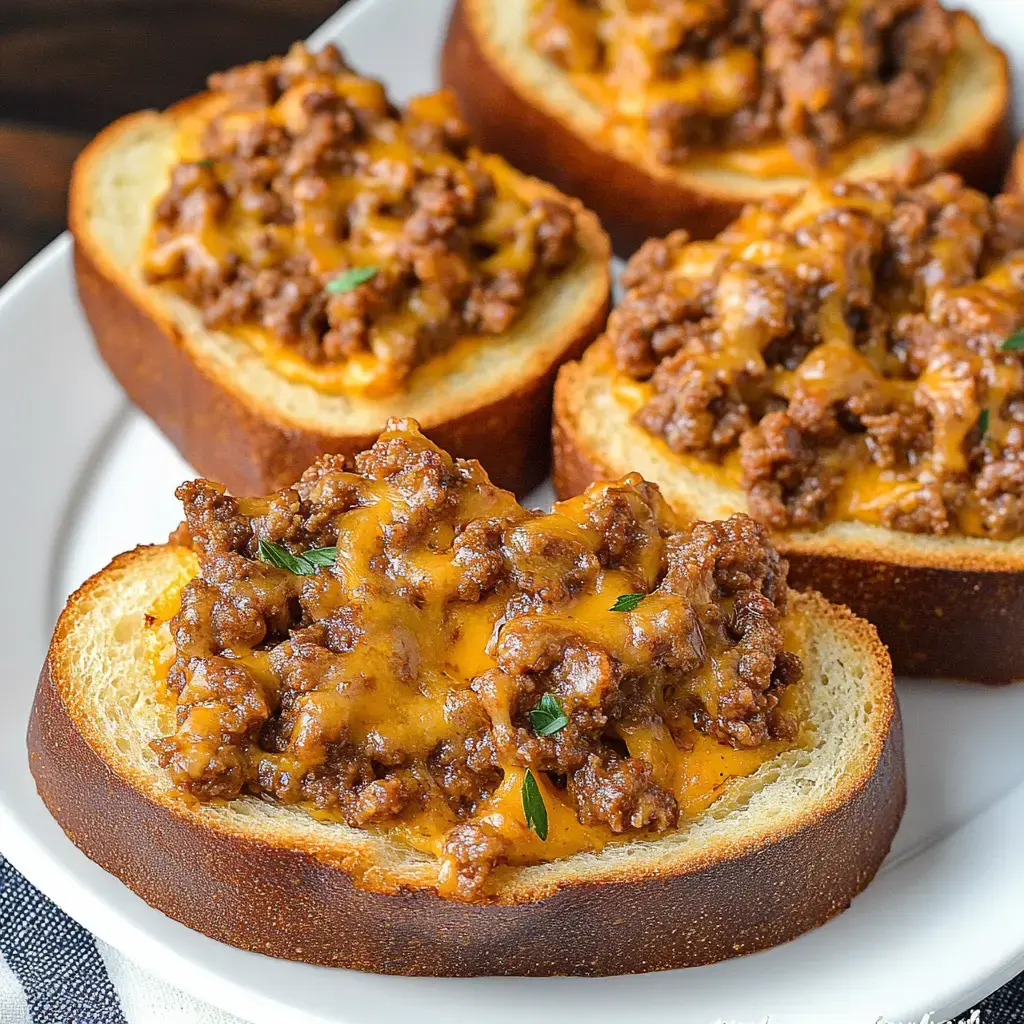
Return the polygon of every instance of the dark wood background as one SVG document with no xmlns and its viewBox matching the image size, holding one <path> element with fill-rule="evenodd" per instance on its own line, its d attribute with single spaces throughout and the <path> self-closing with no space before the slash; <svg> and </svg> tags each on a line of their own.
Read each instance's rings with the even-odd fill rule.
<svg viewBox="0 0 1024 1024">
<path fill-rule="evenodd" d="M 65 194 L 70 165 L 78 151 L 95 132 L 120 115 L 143 107 L 162 107 L 201 88 L 207 72 L 281 51 L 293 40 L 305 37 L 345 0 L 0 0 L 0 284 L 61 230 L 65 221 Z"/>
</svg>

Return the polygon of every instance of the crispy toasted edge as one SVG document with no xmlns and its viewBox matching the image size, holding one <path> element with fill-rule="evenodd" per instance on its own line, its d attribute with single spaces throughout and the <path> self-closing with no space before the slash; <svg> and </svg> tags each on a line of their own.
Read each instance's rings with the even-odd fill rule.
<svg viewBox="0 0 1024 1024">
<path fill-rule="evenodd" d="M 430 887 L 413 888 L 381 868 L 353 884 L 352 869 L 380 839 L 363 835 L 359 843 L 283 845 L 258 827 L 244 832 L 151 784 L 148 776 L 125 777 L 110 766 L 121 761 L 98 740 L 87 709 L 70 697 L 75 652 L 70 636 L 105 590 L 112 593 L 135 574 L 152 572 L 158 560 L 182 558 L 183 548 L 141 547 L 119 557 L 75 592 L 59 620 L 39 682 L 28 731 L 29 763 L 41 797 L 73 843 L 158 910 L 213 938 L 269 955 L 383 973 L 454 976 L 630 973 L 702 964 L 787 941 L 839 912 L 870 881 L 889 848 L 906 803 L 901 726 L 888 657 L 870 625 L 814 594 L 792 596 L 807 613 L 828 622 L 857 649 L 875 724 L 868 749 L 844 767 L 842 782 L 812 814 L 785 819 L 736 848 L 728 842 L 684 859 L 675 869 L 602 871 L 603 855 L 576 855 L 572 873 L 553 884 L 511 885 L 507 893 L 480 905 L 439 899 Z"/>
<path fill-rule="evenodd" d="M 1020 624 L 1024 619 L 1024 551 L 1019 541 L 926 537 L 878 527 L 864 527 L 861 537 L 849 537 L 849 523 L 841 536 L 833 529 L 773 534 L 773 542 L 790 563 L 790 585 L 817 590 L 831 601 L 844 604 L 876 626 L 899 674 L 968 679 L 981 682 L 1010 682 L 1024 677 L 1018 652 Z M 580 362 L 564 365 L 556 382 L 553 430 L 553 477 L 556 494 L 562 499 L 579 493 L 595 480 L 612 478 L 623 471 L 591 431 L 580 428 L 586 414 L 588 379 L 610 377 L 607 341 L 601 339 Z M 693 517 L 700 513 L 680 499 L 672 479 L 658 480 L 670 501 L 683 516 Z M 734 490 L 733 511 L 747 511 L 746 496 L 738 488 Z M 695 472 L 680 462 L 675 468 L 679 479 L 694 480 Z M 660 447 L 660 440 L 645 435 L 633 442 Z"/>
<path fill-rule="evenodd" d="M 164 113 L 145 111 L 123 117 L 102 131 L 78 157 L 73 170 L 69 194 L 69 224 L 75 243 L 74 265 L 78 292 L 101 354 L 131 399 L 148 414 L 194 467 L 238 493 L 265 493 L 292 482 L 318 455 L 330 452 L 351 455 L 371 445 L 377 433 L 324 431 L 292 419 L 282 409 L 261 403 L 234 383 L 231 366 L 224 368 L 193 348 L 173 317 L 153 300 L 154 289 L 132 279 L 104 249 L 89 224 L 89 190 L 95 167 L 120 140 L 148 123 L 188 114 L 207 98 L 204 93 L 181 102 Z M 563 199 L 574 208 L 584 258 L 592 269 L 593 280 L 571 317 L 560 328 L 562 339 L 556 346 L 549 332 L 536 339 L 555 354 L 541 366 L 524 365 L 521 378 L 484 378 L 473 400 L 454 407 L 447 402 L 419 419 L 426 435 L 456 456 L 479 459 L 496 483 L 521 495 L 538 485 L 548 472 L 551 392 L 558 365 L 579 355 L 603 328 L 610 302 L 610 244 L 596 216 L 546 183 L 524 177 L 523 186 L 529 195 Z"/>
<path fill-rule="evenodd" d="M 1010 167 L 1003 185 L 1003 191 L 1013 194 L 1024 200 L 1024 140 L 1015 146 Z"/>
<path fill-rule="evenodd" d="M 683 226 L 696 238 L 712 238 L 734 219 L 745 203 L 764 198 L 763 190 L 748 192 L 723 184 L 717 188 L 685 171 L 660 164 L 652 158 L 642 163 L 574 123 L 571 115 L 532 87 L 486 35 L 484 8 L 492 0 L 456 0 L 442 56 L 442 81 L 456 93 L 463 115 L 481 146 L 504 155 L 517 167 L 552 182 L 596 211 L 612 238 L 617 253 L 629 254 L 647 239 Z M 1010 144 L 1010 79 L 1005 53 L 984 39 L 984 47 L 996 67 L 999 89 L 979 103 L 978 116 L 964 120 L 962 134 L 942 152 L 932 154 L 943 165 L 963 175 L 969 183 L 989 191 L 997 189 L 1004 172 Z M 958 31 L 981 34 L 977 21 L 965 12 L 957 12 Z M 512 4 L 526 0 L 501 0 Z"/>
</svg>

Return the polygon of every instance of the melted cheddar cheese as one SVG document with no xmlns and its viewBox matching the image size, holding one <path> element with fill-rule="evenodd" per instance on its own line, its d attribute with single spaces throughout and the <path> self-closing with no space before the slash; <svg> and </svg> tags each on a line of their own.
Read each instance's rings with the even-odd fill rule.
<svg viewBox="0 0 1024 1024">
<path fill-rule="evenodd" d="M 469 148 L 451 96 L 446 91 L 412 99 L 402 113 L 395 112 L 380 83 L 354 74 L 330 48 L 315 56 L 298 45 L 286 56 L 214 77 L 214 92 L 180 117 L 169 188 L 157 204 L 142 260 L 148 280 L 169 286 L 202 308 L 208 324 L 226 330 L 248 343 L 284 377 L 328 393 L 384 395 L 404 387 L 413 369 L 427 363 L 438 374 L 461 352 L 506 329 L 524 299 L 569 260 L 542 258 L 543 234 L 552 209 L 525 193 L 523 179 L 501 159 Z M 368 275 L 346 281 L 353 271 Z M 497 314 L 487 303 L 503 303 Z"/>
<path fill-rule="evenodd" d="M 750 774 L 806 738 L 799 684 L 771 683 L 740 720 L 729 709 L 744 686 L 738 636 L 777 636 L 767 653 L 786 651 L 791 669 L 803 644 L 803 624 L 795 614 L 750 625 L 750 609 L 767 607 L 761 596 L 740 616 L 736 595 L 713 577 L 713 563 L 686 563 L 686 535 L 656 491 L 634 475 L 556 505 L 548 515 L 528 511 L 489 482 L 476 464 L 452 461 L 405 422 L 394 422 L 357 472 L 314 465 L 315 486 L 351 496 L 334 520 L 330 564 L 299 576 L 236 551 L 216 552 L 202 517 L 188 520 L 200 552 L 152 609 L 153 668 L 177 706 L 178 731 L 154 744 L 179 786 L 202 799 L 230 796 L 225 780 L 240 771 L 236 793 L 257 791 L 301 805 L 321 820 L 346 822 L 390 835 L 437 857 L 441 893 L 465 899 L 468 870 L 451 836 L 469 825 L 500 848 L 497 863 L 534 864 L 654 833 L 677 818 L 697 815 L 728 790 L 730 780 Z M 316 519 L 320 510 L 304 489 L 237 501 L 204 483 L 218 522 L 263 539 L 282 506 Z M 588 804 L 579 776 L 589 756 L 599 772 L 625 766 L 664 815 L 640 821 L 642 804 L 622 803 L 634 824 L 622 826 Z M 293 624 L 273 642 L 237 643 L 221 627 L 240 594 L 245 606 L 290 608 Z M 529 714 L 543 694 L 554 695 L 567 722 L 549 737 L 535 731 Z M 530 770 L 547 813 L 547 835 L 528 825 L 522 787 Z M 386 814 L 356 812 L 354 801 L 378 786 L 404 795 Z M 172 617 L 179 658 L 170 666 L 163 623 Z M 764 536 L 748 521 L 730 526 L 751 538 Z M 638 598 L 632 610 L 612 610 L 624 593 Z M 433 489 L 432 514 L 423 517 L 425 487 Z M 468 772 L 452 785 L 445 764 Z M 338 782 L 354 764 L 363 774 Z M 486 578 L 476 574 L 485 559 L 491 567 Z"/>
<path fill-rule="evenodd" d="M 777 528 L 852 519 L 902 529 L 1007 537 L 1020 532 L 1012 468 L 1024 445 L 1020 415 L 1024 408 L 1024 360 L 1013 336 L 1024 324 L 1024 234 L 1014 243 L 1013 219 L 1024 214 L 1018 201 L 1005 196 L 997 205 L 949 175 L 917 183 L 816 183 L 798 197 L 749 208 L 714 241 L 690 242 L 678 235 L 652 245 L 666 250 L 655 264 L 641 252 L 630 271 L 633 289 L 610 319 L 609 333 L 619 366 L 631 375 L 616 382 L 616 393 L 641 425 L 661 434 L 691 469 L 754 494 L 775 478 L 783 501 L 795 500 L 802 478 L 817 481 L 819 509 L 814 519 L 795 520 L 772 508 L 763 517 Z M 702 413 L 713 423 L 733 413 L 741 426 L 717 447 L 692 427 Z M 680 346 L 636 360 L 637 335 L 682 337 Z M 984 479 L 1007 480 L 1009 502 L 994 508 L 1000 494 Z M 657 295 L 679 297 L 667 314 L 657 311 Z M 702 409 L 680 398 L 694 393 L 709 396 Z M 778 440 L 769 442 L 760 421 L 773 422 Z M 770 449 L 768 471 L 750 455 Z M 927 520 L 918 513 L 926 505 L 934 512 Z"/>
<path fill-rule="evenodd" d="M 527 39 L 535 50 L 562 67 L 577 90 L 604 114 L 604 133 L 664 162 L 771 177 L 802 175 L 825 163 L 836 174 L 855 159 L 878 147 L 887 135 L 928 123 L 941 108 L 952 69 L 950 15 L 928 0 L 893 17 L 887 5 L 874 0 L 851 0 L 841 5 L 810 5 L 798 12 L 766 12 L 762 3 L 686 0 L 673 4 L 638 0 L 531 0 Z M 897 125 L 882 112 L 873 120 L 866 96 L 881 96 L 895 78 L 900 78 L 905 103 L 912 79 L 920 83 L 919 104 Z M 919 46 L 912 71 L 901 67 L 906 40 L 891 40 L 898 24 Z M 859 94 L 860 106 L 847 112 L 847 96 Z M 815 133 L 815 118 L 828 120 L 824 132 Z"/>
</svg>

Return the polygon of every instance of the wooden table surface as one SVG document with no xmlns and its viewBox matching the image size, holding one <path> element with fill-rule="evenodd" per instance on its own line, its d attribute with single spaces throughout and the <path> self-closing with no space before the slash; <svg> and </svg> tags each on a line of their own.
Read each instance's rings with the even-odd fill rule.
<svg viewBox="0 0 1024 1024">
<path fill-rule="evenodd" d="M 0 0 L 0 284 L 64 228 L 67 179 L 72 161 L 83 145 L 103 126 L 124 113 L 147 107 L 162 107 L 201 88 L 208 72 L 284 50 L 293 40 L 305 37 L 345 0 Z"/>
</svg>

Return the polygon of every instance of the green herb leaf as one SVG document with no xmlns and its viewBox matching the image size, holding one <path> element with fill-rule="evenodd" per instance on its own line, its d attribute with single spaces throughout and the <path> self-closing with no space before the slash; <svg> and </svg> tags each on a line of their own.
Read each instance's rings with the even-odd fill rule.
<svg viewBox="0 0 1024 1024">
<path fill-rule="evenodd" d="M 985 408 L 981 410 L 978 419 L 977 424 L 980 431 L 981 438 L 984 439 L 987 434 L 989 426 L 990 414 L 989 409 Z"/>
<path fill-rule="evenodd" d="M 1024 330 L 1018 330 L 1004 341 L 1001 346 L 1001 350 L 1006 351 L 1019 351 L 1024 350 Z"/>
<path fill-rule="evenodd" d="M 352 267 L 326 283 L 325 290 L 331 294 L 341 294 L 351 291 L 358 286 L 372 279 L 379 272 L 376 266 Z"/>
<path fill-rule="evenodd" d="M 304 574 L 302 565 L 297 557 L 282 546 L 272 542 L 260 539 L 258 547 L 259 559 L 278 568 L 297 574 Z"/>
<path fill-rule="evenodd" d="M 261 539 L 258 546 L 258 555 L 260 560 L 296 575 L 313 575 L 319 567 L 332 565 L 336 559 L 337 547 L 329 547 L 312 549 L 296 556 L 279 544 Z"/>
<path fill-rule="evenodd" d="M 194 161 L 197 166 L 207 168 L 212 168 L 214 163 L 212 159 L 205 158 Z"/>
<path fill-rule="evenodd" d="M 314 548 L 305 552 L 299 557 L 314 567 L 328 567 L 334 564 L 337 558 L 337 547 L 331 546 L 332 547 Z"/>
<path fill-rule="evenodd" d="M 548 818 L 545 804 L 536 781 L 531 770 L 527 769 L 524 776 L 521 789 L 523 808 L 527 826 L 534 831 L 543 842 L 547 839 L 548 831 Z"/>
<path fill-rule="evenodd" d="M 615 612 L 626 612 L 635 610 L 646 595 L 642 593 L 627 593 L 619 596 L 609 610 Z"/>
<path fill-rule="evenodd" d="M 568 720 L 557 698 L 546 692 L 534 709 L 529 712 L 530 721 L 536 733 L 541 736 L 548 736 L 556 733 L 568 724 Z"/>
</svg>

